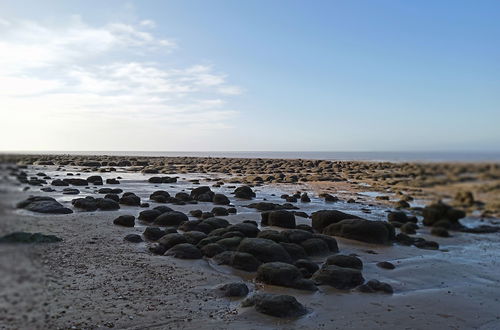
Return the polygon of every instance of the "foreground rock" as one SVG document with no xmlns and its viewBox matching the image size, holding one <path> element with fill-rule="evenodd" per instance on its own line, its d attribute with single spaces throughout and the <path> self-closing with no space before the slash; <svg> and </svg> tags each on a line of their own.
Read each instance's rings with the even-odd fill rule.
<svg viewBox="0 0 500 330">
<path fill-rule="evenodd" d="M 228 283 L 223 285 L 219 287 L 219 290 L 223 292 L 224 296 L 229 297 L 242 297 L 246 296 L 249 292 L 248 286 L 244 283 L 240 282 L 237 282 L 233 283 Z"/>
<path fill-rule="evenodd" d="M 259 293 L 247 299 L 242 303 L 242 307 L 246 307 L 255 306 L 255 308 L 258 312 L 276 317 L 289 318 L 299 317 L 308 313 L 307 309 L 292 296 L 286 295 L 280 295 Z"/>
<path fill-rule="evenodd" d="M 39 213 L 56 214 L 69 214 L 74 212 L 70 209 L 65 207 L 61 204 L 51 197 L 33 196 L 17 204 L 17 208 L 20 208 Z"/>
<path fill-rule="evenodd" d="M 15 233 L 8 234 L 0 238 L 0 243 L 52 243 L 61 242 L 62 239 L 54 235 L 47 235 L 39 233 L 17 232 L 13 232 Z"/>
<path fill-rule="evenodd" d="M 312 227 L 319 232 L 321 232 L 328 226 L 332 224 L 337 223 L 343 220 L 350 219 L 361 219 L 360 217 L 335 210 L 323 210 L 315 212 L 311 214 L 312 222 Z"/>
<path fill-rule="evenodd" d="M 375 293 L 379 292 L 388 294 L 392 294 L 393 290 L 392 286 L 387 283 L 378 281 L 379 280 L 371 280 L 366 283 L 358 287 L 357 290 L 364 293 Z"/>
<path fill-rule="evenodd" d="M 242 252 L 251 254 L 260 261 L 264 263 L 269 262 L 278 262 L 291 263 L 292 259 L 285 249 L 279 244 L 271 240 L 259 238 L 246 238 L 241 241 L 238 247 L 238 252 Z"/>
</svg>

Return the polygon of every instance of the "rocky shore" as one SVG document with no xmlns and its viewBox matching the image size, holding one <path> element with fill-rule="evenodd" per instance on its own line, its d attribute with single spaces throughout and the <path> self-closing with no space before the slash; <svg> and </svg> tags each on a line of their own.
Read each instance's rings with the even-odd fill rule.
<svg viewBox="0 0 500 330">
<path fill-rule="evenodd" d="M 448 327 L 494 329 L 500 325 L 497 274 L 500 268 L 496 260 L 500 255 L 500 164 L 384 163 L 320 161 L 310 160 L 140 157 L 43 155 L 2 155 L 1 170 L 0 277 L 4 293 L 0 298 L 0 325 L 2 329 L 192 328 L 354 328 L 367 327 L 377 329 Z"/>
</svg>

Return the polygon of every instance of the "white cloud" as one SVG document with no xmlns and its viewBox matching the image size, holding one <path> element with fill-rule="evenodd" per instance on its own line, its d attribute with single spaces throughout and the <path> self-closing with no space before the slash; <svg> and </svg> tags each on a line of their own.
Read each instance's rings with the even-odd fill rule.
<svg viewBox="0 0 500 330">
<path fill-rule="evenodd" d="M 10 123 L 10 127 L 29 127 L 33 135 L 43 140 L 46 127 L 62 127 L 76 120 L 82 122 L 95 122 L 101 120 L 112 120 L 118 124 L 126 118 L 133 116 L 136 122 L 144 120 L 140 127 L 149 127 L 151 119 L 176 131 L 180 127 L 170 127 L 182 123 L 190 127 L 219 129 L 228 127 L 227 120 L 238 112 L 226 109 L 224 96 L 240 94 L 242 89 L 228 84 L 226 75 L 217 73 L 211 65 L 191 65 L 184 68 L 167 66 L 155 60 L 160 53 L 162 57 L 178 48 L 174 41 L 157 37 L 146 29 L 155 29 L 154 21 L 144 20 L 135 25 L 120 23 L 110 23 L 103 26 L 89 26 L 76 15 L 68 25 L 56 27 L 44 25 L 30 21 L 9 21 L 0 19 L 0 109 L 3 121 Z M 14 128 L 2 131 L 3 139 L 15 133 Z"/>
</svg>

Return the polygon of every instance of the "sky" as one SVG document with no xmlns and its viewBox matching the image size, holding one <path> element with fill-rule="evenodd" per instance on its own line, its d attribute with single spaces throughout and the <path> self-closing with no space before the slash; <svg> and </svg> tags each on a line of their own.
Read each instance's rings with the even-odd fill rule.
<svg viewBox="0 0 500 330">
<path fill-rule="evenodd" d="M 2 0 L 0 7 L 0 151 L 350 151 L 500 151 L 500 1 L 423 0 L 331 1 L 256 0 L 250 1 L 213 0 L 141 1 Z"/>
</svg>

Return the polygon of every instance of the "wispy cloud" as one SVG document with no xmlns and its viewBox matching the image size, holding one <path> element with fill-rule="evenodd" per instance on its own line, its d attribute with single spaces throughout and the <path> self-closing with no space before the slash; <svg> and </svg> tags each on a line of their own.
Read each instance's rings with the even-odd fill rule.
<svg viewBox="0 0 500 330">
<path fill-rule="evenodd" d="M 91 26 L 78 17 L 74 17 L 64 26 L 53 27 L 30 21 L 0 19 L 0 108 L 4 119 L 18 125 L 27 118 L 37 118 L 40 127 L 44 119 L 64 125 L 66 119 L 87 119 L 91 115 L 94 121 L 103 118 L 119 120 L 124 117 L 133 116 L 137 120 L 160 120 L 170 125 L 182 123 L 199 127 L 220 129 L 227 126 L 226 120 L 237 112 L 226 108 L 226 96 L 241 94 L 241 88 L 229 84 L 227 75 L 218 72 L 210 65 L 191 64 L 185 67 L 171 67 L 155 60 L 159 55 L 173 57 L 178 46 L 173 40 L 156 36 L 153 32 L 157 24 L 150 20 L 143 20 L 136 24 L 111 23 L 100 26 Z"/>
</svg>

